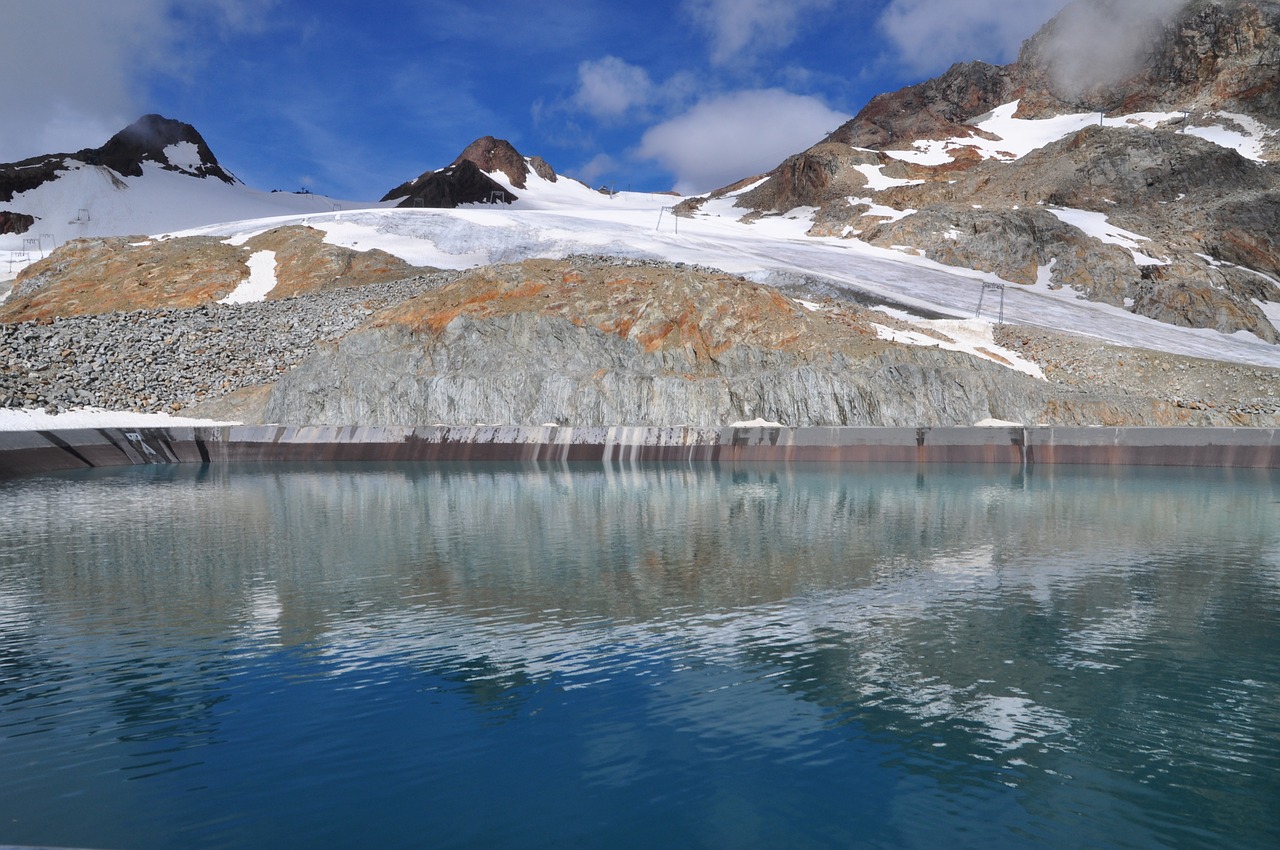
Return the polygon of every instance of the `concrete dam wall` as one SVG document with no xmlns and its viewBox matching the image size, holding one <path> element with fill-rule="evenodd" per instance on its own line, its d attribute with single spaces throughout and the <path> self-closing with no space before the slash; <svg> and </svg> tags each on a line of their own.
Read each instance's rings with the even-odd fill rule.
<svg viewBox="0 0 1280 850">
<path fill-rule="evenodd" d="M 187 463 L 348 461 L 667 462 L 708 463 L 784 462 L 837 464 L 870 462 L 1139 465 L 1280 468 L 1280 429 L 1221 428 L 1001 427 L 643 427 L 481 426 L 382 427 L 362 426 L 254 426 L 78 429 L 0 432 L 0 479 L 57 470 L 148 464 Z"/>
</svg>

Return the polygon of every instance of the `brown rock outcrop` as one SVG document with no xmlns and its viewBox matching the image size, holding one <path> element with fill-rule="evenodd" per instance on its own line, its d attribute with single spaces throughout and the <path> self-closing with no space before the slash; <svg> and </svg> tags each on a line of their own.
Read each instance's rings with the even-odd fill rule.
<svg viewBox="0 0 1280 850">
<path fill-rule="evenodd" d="M 446 168 L 426 172 L 388 192 L 382 201 L 401 200 L 400 207 L 453 208 L 461 204 L 502 202 L 509 204 L 519 198 L 487 175 L 496 172 L 504 173 L 512 187 L 525 190 L 530 172 L 550 182 L 556 182 L 558 178 L 553 168 L 538 156 L 527 160 L 507 141 L 488 135 L 474 141 Z"/>
<path fill-rule="evenodd" d="M 214 302 L 230 294 L 250 274 L 246 262 L 255 251 L 275 251 L 277 284 L 265 297 L 275 299 L 337 287 L 357 286 L 407 277 L 417 269 L 381 250 L 361 252 L 324 243 L 321 231 L 306 227 L 296 226 L 276 229 L 252 238 L 242 246 L 228 245 L 217 237 L 187 237 L 151 240 L 140 237 L 109 237 L 73 240 L 19 274 L 13 294 L 0 307 L 0 321 L 11 322 L 142 309 L 189 308 Z"/>
<path fill-rule="evenodd" d="M 22 234 L 28 232 L 37 220 L 33 216 L 13 211 L 0 211 L 0 234 Z"/>
<path fill-rule="evenodd" d="M 456 165 L 465 160 L 475 163 L 484 172 L 502 172 L 516 189 L 524 189 L 530 169 L 525 159 L 508 141 L 489 136 L 484 136 L 467 146 L 452 164 Z"/>
</svg>

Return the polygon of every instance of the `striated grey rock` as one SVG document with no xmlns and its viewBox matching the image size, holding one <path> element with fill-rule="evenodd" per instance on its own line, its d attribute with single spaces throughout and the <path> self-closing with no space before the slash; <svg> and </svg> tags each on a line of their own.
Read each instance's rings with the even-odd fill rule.
<svg viewBox="0 0 1280 850">
<path fill-rule="evenodd" d="M 368 424 L 459 423 L 692 426 L 711 426 L 758 418 L 790 425 L 970 424 L 990 417 L 1023 421 L 1040 413 L 1044 393 L 1038 382 L 965 356 L 931 350 L 907 350 L 857 363 L 841 352 L 824 359 L 748 346 L 736 347 L 717 356 L 710 369 L 684 350 L 646 352 L 634 341 L 550 315 L 520 314 L 481 320 L 459 315 L 436 340 L 424 340 L 404 328 L 365 328 L 316 353 L 277 383 L 262 414 L 265 421 Z"/>
<path fill-rule="evenodd" d="M 714 427 L 757 418 L 790 426 L 876 425 L 887 426 L 967 425 L 987 419 L 1056 424 L 1228 424 L 1262 412 L 1184 406 L 1120 387 L 1099 388 L 1094 375 L 1078 386 L 1043 382 L 966 354 L 889 343 L 879 339 L 869 322 L 888 320 L 848 306 L 808 312 L 770 289 L 709 271 L 656 264 L 533 261 L 481 270 L 380 313 L 334 344 L 323 345 L 275 384 L 253 420 L 284 423 L 398 425 L 445 424 Z"/>
</svg>

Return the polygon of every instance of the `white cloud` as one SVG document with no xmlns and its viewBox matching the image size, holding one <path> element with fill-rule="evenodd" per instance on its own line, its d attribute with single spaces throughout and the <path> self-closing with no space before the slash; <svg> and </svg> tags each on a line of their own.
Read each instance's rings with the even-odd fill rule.
<svg viewBox="0 0 1280 850">
<path fill-rule="evenodd" d="M 1071 5 L 1057 18 L 1044 43 L 1040 60 L 1050 66 L 1059 95 L 1075 96 L 1095 86 L 1113 83 L 1138 70 L 1142 64 L 1144 50 L 1155 28 L 1186 4 L 1186 0 L 1144 0 L 1140 3 L 1125 3 L 1118 0 L 1082 0 Z"/>
<path fill-rule="evenodd" d="M 740 59 L 753 59 L 759 51 L 785 48 L 795 39 L 800 21 L 811 12 L 831 6 L 833 0 L 696 0 L 684 0 L 684 11 L 711 37 L 711 59 L 714 64 L 723 64 Z"/>
<path fill-rule="evenodd" d="M 51 152 L 68 152 L 102 144 L 107 138 L 146 111 L 144 94 L 148 78 L 155 74 L 172 72 L 186 63 L 184 39 L 207 36 L 210 23 L 221 34 L 258 27 L 269 2 L 220 0 L 202 5 L 174 0 L 5 0 L 0 35 L 0 77 L 6 84 L 5 119 L 0 124 L 0 163 Z"/>
<path fill-rule="evenodd" d="M 613 157 L 605 153 L 599 153 L 584 165 L 577 169 L 574 176 L 586 183 L 592 184 L 601 177 L 617 169 L 618 163 Z"/>
<path fill-rule="evenodd" d="M 704 192 L 771 169 L 788 157 L 807 148 L 848 120 L 849 116 L 832 110 L 816 98 L 797 95 L 777 89 L 741 91 L 702 101 L 683 114 L 653 127 L 644 134 L 638 152 L 642 158 L 656 160 L 676 176 L 675 190 L 683 194 Z"/>
<path fill-rule="evenodd" d="M 655 92 L 653 83 L 645 69 L 628 63 L 616 56 L 607 56 L 601 59 L 584 61 L 578 67 L 579 87 L 574 96 L 574 103 L 597 118 L 617 118 L 638 107 L 643 107 L 651 101 Z"/>
<path fill-rule="evenodd" d="M 915 73 L 930 74 L 944 70 L 955 62 L 978 59 L 996 63 L 1005 63 L 1014 59 L 1022 42 L 1067 4 L 1067 0 L 892 0 L 881 16 L 879 25 L 896 48 L 902 64 Z"/>
</svg>

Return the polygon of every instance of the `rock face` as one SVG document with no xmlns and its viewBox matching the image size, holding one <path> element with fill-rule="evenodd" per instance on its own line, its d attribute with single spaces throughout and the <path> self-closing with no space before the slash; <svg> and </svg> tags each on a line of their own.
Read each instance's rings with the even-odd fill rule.
<svg viewBox="0 0 1280 850">
<path fill-rule="evenodd" d="M 143 117 L 115 135 L 101 148 L 82 151 L 72 157 L 92 165 L 105 166 L 124 176 L 142 176 L 142 162 L 153 162 L 168 170 L 178 171 L 198 177 L 211 177 L 229 184 L 237 183 L 236 179 L 220 166 L 206 142 L 192 125 L 151 114 Z M 187 156 L 180 158 L 174 146 L 190 145 Z"/>
<path fill-rule="evenodd" d="M 393 189 L 383 197 L 382 201 L 401 200 L 399 207 L 453 208 L 461 204 L 482 203 L 512 203 L 518 197 L 487 175 L 501 172 L 513 187 L 525 190 L 529 174 L 534 173 L 547 182 L 556 182 L 558 178 L 553 168 L 541 157 L 525 158 L 508 141 L 485 136 L 469 144 L 450 166 L 436 171 L 429 171 Z"/>
<path fill-rule="evenodd" d="M 7 211 L 0 211 L 0 234 L 22 234 L 28 232 L 36 221 L 35 216 Z"/>
<path fill-rule="evenodd" d="M 1070 5 L 1023 46 L 1011 77 L 1015 96 L 1024 98 L 1025 115 L 1054 114 L 1071 111 L 1161 111 L 1190 105 L 1207 106 L 1280 120 L 1280 76 L 1280 5 L 1270 0 L 1198 0 L 1134 4 L 1105 0 L 1094 0 Z"/>
<path fill-rule="evenodd" d="M 1098 397 L 1059 388 L 965 354 L 892 344 L 878 337 L 871 314 L 851 306 L 811 312 L 773 290 L 721 274 L 673 266 L 607 265 L 570 261 L 527 261 L 517 265 L 488 267 L 379 313 L 335 345 L 323 347 L 274 385 L 258 421 L 362 424 L 446 423 L 707 426 L 760 418 L 789 425 L 964 425 L 989 418 L 1034 422 L 1108 421 L 1112 424 L 1206 418 L 1133 396 Z"/>
<path fill-rule="evenodd" d="M 1003 68 L 979 63 L 958 64 L 936 79 L 874 98 L 857 116 L 814 147 L 788 159 L 749 192 L 727 187 L 750 218 L 816 206 L 811 235 L 860 239 L 889 249 L 905 246 L 938 262 L 996 273 L 1012 283 L 1072 287 L 1085 296 L 1163 321 L 1231 333 L 1244 330 L 1273 343 L 1280 338 L 1260 305 L 1280 301 L 1277 244 L 1280 218 L 1280 4 L 1266 0 L 1202 0 L 1136 4 L 1107 0 L 1076 0 L 1023 46 L 1017 62 Z M 1017 120 L 1107 113 L 1099 122 L 1076 122 L 1077 129 L 1029 151 L 1006 152 L 986 120 L 1001 105 Z M 1254 138 L 1249 159 L 1225 145 L 1235 136 Z M 1168 113 L 1168 120 L 1124 117 L 1143 111 Z M 919 145 L 932 142 L 934 154 L 922 157 Z M 683 214 L 696 214 L 699 204 L 682 204 Z"/>
<path fill-rule="evenodd" d="M 400 199 L 399 207 L 454 208 L 461 204 L 476 203 L 512 203 L 517 197 L 483 172 L 478 165 L 469 160 L 463 160 L 438 171 L 428 172 L 388 192 L 381 200 L 385 202 Z"/>
<path fill-rule="evenodd" d="M 528 175 L 531 169 L 525 159 L 508 141 L 497 139 L 492 136 L 485 136 L 469 144 L 455 160 L 453 165 L 457 165 L 464 161 L 469 161 L 475 164 L 484 172 L 502 172 L 516 189 L 525 189 Z"/>
<path fill-rule="evenodd" d="M 190 308 L 210 304 L 230 294 L 249 275 L 248 258 L 258 251 L 274 252 L 276 284 L 265 297 L 275 300 L 300 294 L 400 279 L 416 273 L 414 267 L 380 249 L 361 252 L 324 243 L 322 232 L 308 227 L 290 226 L 258 235 L 241 246 L 227 245 L 218 237 L 185 237 L 153 241 L 138 237 L 108 237 L 74 240 L 20 273 L 13 294 L 0 307 L 0 323 L 145 309 Z"/>
<path fill-rule="evenodd" d="M 837 236 L 845 227 L 857 227 L 860 239 L 880 246 L 913 245 L 938 262 L 993 272 L 1014 283 L 1070 286 L 1090 298 L 1170 323 L 1234 333 L 1243 329 L 1273 343 L 1280 339 L 1258 304 L 1280 300 L 1280 289 L 1257 273 L 1277 275 L 1276 224 L 1280 215 L 1280 172 L 1194 136 L 1132 128 L 1091 127 L 1012 162 L 986 161 L 941 180 L 889 189 L 879 194 L 891 206 L 918 211 L 893 221 L 866 214 L 868 207 L 830 202 L 815 220 L 814 232 Z M 1096 220 L 1140 235 L 1129 248 L 1099 240 L 1072 223 L 1074 216 L 1061 210 L 1096 211 Z"/>
<path fill-rule="evenodd" d="M 973 135 L 973 129 L 965 124 L 969 119 L 990 111 L 1011 99 L 1010 70 L 979 62 L 956 64 L 940 77 L 895 92 L 878 95 L 852 119 L 832 133 L 827 140 L 858 148 L 883 148 L 908 144 L 920 139 L 943 139 Z"/>
</svg>

